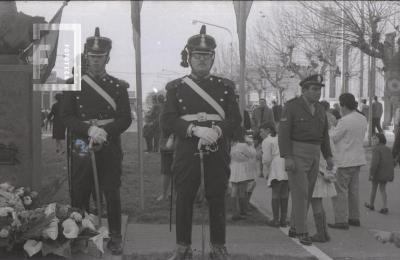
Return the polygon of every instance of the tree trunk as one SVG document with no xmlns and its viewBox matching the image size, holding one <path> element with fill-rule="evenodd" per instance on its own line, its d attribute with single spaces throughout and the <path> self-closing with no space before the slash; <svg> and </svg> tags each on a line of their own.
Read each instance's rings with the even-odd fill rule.
<svg viewBox="0 0 400 260">
<path fill-rule="evenodd" d="M 336 68 L 333 68 L 335 66 L 333 66 L 332 65 L 332 69 L 329 70 L 329 79 L 330 77 L 329 84 L 329 98 L 335 98 L 336 96 Z M 334 65 L 336 65 L 336 49 L 332 50 L 330 59 Z"/>
<path fill-rule="evenodd" d="M 359 99 L 361 100 L 363 97 L 364 93 L 363 89 L 364 75 L 364 54 L 360 49 L 360 68 L 359 85 Z"/>
<path fill-rule="evenodd" d="M 342 93 L 349 92 L 348 84 L 349 78 L 349 58 L 350 48 L 348 44 L 345 44 L 343 47 L 342 67 Z"/>
</svg>

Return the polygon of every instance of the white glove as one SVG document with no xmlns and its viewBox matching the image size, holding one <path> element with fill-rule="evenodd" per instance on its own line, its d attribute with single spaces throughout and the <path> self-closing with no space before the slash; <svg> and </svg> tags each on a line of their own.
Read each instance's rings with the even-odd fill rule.
<svg viewBox="0 0 400 260">
<path fill-rule="evenodd" d="M 212 144 L 217 142 L 219 136 L 217 131 L 211 128 L 207 127 L 196 126 L 193 130 L 193 134 L 201 139 L 203 139 L 204 144 Z"/>
<path fill-rule="evenodd" d="M 103 129 L 96 126 L 91 126 L 88 131 L 88 135 L 92 138 L 93 142 L 97 144 L 103 144 L 107 139 L 107 132 Z"/>
</svg>

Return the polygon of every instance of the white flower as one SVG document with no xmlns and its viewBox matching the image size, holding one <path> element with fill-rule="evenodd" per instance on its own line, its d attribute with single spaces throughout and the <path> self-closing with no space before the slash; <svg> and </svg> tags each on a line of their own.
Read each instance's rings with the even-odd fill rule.
<svg viewBox="0 0 400 260">
<path fill-rule="evenodd" d="M 41 241 L 29 240 L 27 240 L 23 247 L 25 251 L 26 251 L 29 256 L 30 257 L 41 251 L 43 245 Z"/>
<path fill-rule="evenodd" d="M 79 237 L 78 236 L 79 230 L 79 228 L 75 221 L 71 219 L 67 219 L 62 223 L 63 229 L 63 233 L 65 237 L 70 239 Z"/>
<path fill-rule="evenodd" d="M 53 240 L 56 240 L 58 236 L 58 226 L 59 220 L 56 218 L 54 218 L 47 228 L 44 231 L 43 229 L 42 236 L 45 238 L 49 238 Z"/>
<path fill-rule="evenodd" d="M 8 229 L 4 228 L 3 227 L 0 231 L 0 238 L 7 238 L 9 234 L 9 233 Z"/>
<path fill-rule="evenodd" d="M 82 220 L 82 215 L 80 213 L 76 212 L 72 212 L 70 216 L 70 218 L 76 221 L 77 222 L 81 222 Z"/>
<path fill-rule="evenodd" d="M 94 225 L 91 220 L 90 220 L 87 218 L 86 218 L 82 220 L 82 228 L 85 229 L 86 229 L 86 228 L 91 230 L 96 231 L 96 229 Z"/>
<path fill-rule="evenodd" d="M 15 190 L 15 195 L 20 196 L 22 196 L 24 193 L 25 192 L 24 187 L 21 187 Z"/>
<path fill-rule="evenodd" d="M 8 184 L 10 183 L 5 182 L 6 183 L 1 183 L 0 185 L 0 189 L 3 189 L 1 190 L 7 191 L 12 188 L 12 185 Z"/>
<path fill-rule="evenodd" d="M 52 215 L 51 214 L 56 212 L 56 203 L 52 203 L 48 205 L 47 206 L 44 213 L 46 214 L 46 216 Z"/>
<path fill-rule="evenodd" d="M 14 212 L 14 209 L 10 207 L 1 207 L 0 210 L 0 217 L 5 217 L 10 213 Z"/>
</svg>

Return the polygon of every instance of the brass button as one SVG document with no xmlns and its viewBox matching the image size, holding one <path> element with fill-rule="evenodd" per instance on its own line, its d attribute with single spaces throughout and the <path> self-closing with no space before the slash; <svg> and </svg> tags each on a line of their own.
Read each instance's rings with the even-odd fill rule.
<svg viewBox="0 0 400 260">
<path fill-rule="evenodd" d="M 75 98 L 79 100 L 81 98 L 79 96 L 75 96 L 77 97 Z"/>
<path fill-rule="evenodd" d="M 210 77 L 210 81 L 213 81 L 213 79 L 214 78 Z"/>
<path fill-rule="evenodd" d="M 223 99 L 222 97 L 220 100 L 221 102 L 225 100 Z"/>
<path fill-rule="evenodd" d="M 181 103 L 184 101 L 181 99 L 177 100 Z"/>
<path fill-rule="evenodd" d="M 224 94 L 228 94 L 228 91 L 224 91 Z"/>
<path fill-rule="evenodd" d="M 218 82 L 221 82 L 221 79 L 218 79 Z"/>
<path fill-rule="evenodd" d="M 116 84 L 116 87 L 119 87 L 119 84 Z"/>
<path fill-rule="evenodd" d="M 104 83 L 106 80 L 106 78 L 103 78 Z"/>
<path fill-rule="evenodd" d="M 83 105 L 79 105 L 80 108 L 83 108 Z"/>
<path fill-rule="evenodd" d="M 113 83 L 112 79 L 111 81 L 110 79 L 110 83 Z"/>
</svg>

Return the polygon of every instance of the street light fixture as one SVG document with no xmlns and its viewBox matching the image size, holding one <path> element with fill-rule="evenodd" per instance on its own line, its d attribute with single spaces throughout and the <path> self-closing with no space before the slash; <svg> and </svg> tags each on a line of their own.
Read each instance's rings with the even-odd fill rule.
<svg viewBox="0 0 400 260">
<path fill-rule="evenodd" d="M 231 38 L 230 47 L 230 75 L 232 79 L 233 73 L 233 34 L 231 30 L 226 27 L 211 23 L 194 19 L 192 21 L 193 26 L 194 25 L 198 23 L 208 25 L 222 29 L 228 32 Z"/>
</svg>

